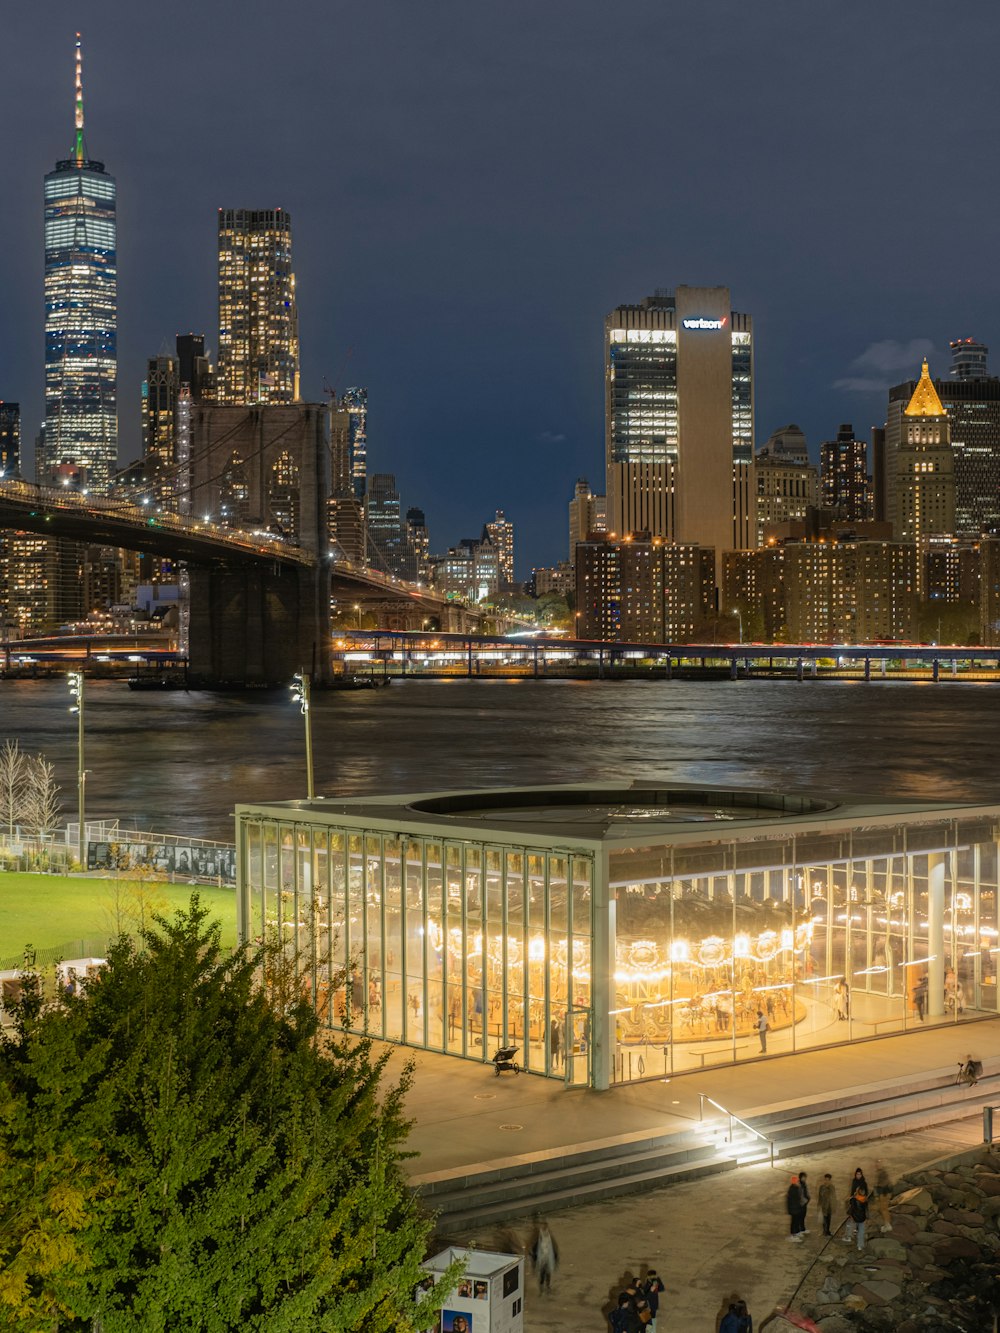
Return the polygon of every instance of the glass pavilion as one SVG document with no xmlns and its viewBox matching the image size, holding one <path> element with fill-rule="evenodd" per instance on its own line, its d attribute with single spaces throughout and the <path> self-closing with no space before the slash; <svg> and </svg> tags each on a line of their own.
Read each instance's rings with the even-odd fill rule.
<svg viewBox="0 0 1000 1333">
<path fill-rule="evenodd" d="M 766 1055 L 783 1054 L 997 1013 L 998 806 L 872 801 L 635 783 L 309 801 L 238 807 L 238 911 L 242 939 L 280 938 L 310 999 L 333 1028 L 481 1061 L 505 1044 L 519 1046 L 518 1061 L 530 1073 L 597 1088 L 764 1056 L 759 1020 L 766 1018 Z"/>
</svg>

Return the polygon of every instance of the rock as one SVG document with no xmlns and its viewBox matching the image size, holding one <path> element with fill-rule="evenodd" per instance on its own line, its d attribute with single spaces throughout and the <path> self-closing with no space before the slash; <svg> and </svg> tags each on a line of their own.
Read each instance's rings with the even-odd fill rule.
<svg viewBox="0 0 1000 1333">
<path fill-rule="evenodd" d="M 874 1237 L 866 1246 L 867 1253 L 877 1257 L 904 1261 L 907 1256 L 907 1252 L 903 1245 L 895 1238 L 891 1238 L 887 1235 Z"/>
<path fill-rule="evenodd" d="M 946 1184 L 962 1187 L 966 1182 L 965 1178 L 959 1172 L 951 1171 L 944 1174 L 942 1178 Z"/>
<path fill-rule="evenodd" d="M 893 1238 L 904 1243 L 915 1239 L 927 1227 L 927 1216 L 923 1214 L 907 1215 L 894 1215 L 891 1234 Z"/>
<path fill-rule="evenodd" d="M 879 1279 L 873 1279 L 860 1285 L 854 1289 L 856 1294 L 864 1295 L 870 1305 L 888 1304 L 901 1295 L 902 1289 L 898 1284 Z"/>
<path fill-rule="evenodd" d="M 980 1205 L 980 1211 L 983 1216 L 987 1218 L 996 1218 L 1000 1212 L 1000 1195 L 997 1196 L 985 1198 Z"/>
<path fill-rule="evenodd" d="M 993 1197 L 1000 1196 L 1000 1175 L 989 1172 L 983 1172 L 976 1177 L 976 1187 L 984 1195 Z"/>
<path fill-rule="evenodd" d="M 971 1227 L 982 1227 L 986 1220 L 981 1213 L 952 1208 L 942 1210 L 941 1217 L 947 1221 L 960 1226 Z"/>
<path fill-rule="evenodd" d="M 895 1203 L 908 1207 L 913 1207 L 923 1214 L 933 1209 L 933 1199 L 928 1189 L 917 1187 L 906 1191 L 898 1197 Z"/>
<path fill-rule="evenodd" d="M 934 1233 L 948 1235 L 960 1235 L 958 1226 L 954 1223 L 939 1217 L 930 1223 L 929 1230 Z"/>
<path fill-rule="evenodd" d="M 939 1265 L 946 1265 L 955 1259 L 980 1259 L 980 1248 L 974 1241 L 962 1236 L 949 1236 L 943 1238 L 934 1248 L 935 1263 Z"/>
<path fill-rule="evenodd" d="M 839 1315 L 831 1315 L 818 1320 L 818 1327 L 825 1333 L 856 1333 L 857 1326 L 852 1322 Z"/>
</svg>

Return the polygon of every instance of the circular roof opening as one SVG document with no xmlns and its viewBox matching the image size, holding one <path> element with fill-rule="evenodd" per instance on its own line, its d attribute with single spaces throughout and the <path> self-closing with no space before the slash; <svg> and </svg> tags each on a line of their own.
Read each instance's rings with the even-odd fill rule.
<svg viewBox="0 0 1000 1333">
<path fill-rule="evenodd" d="M 723 789 L 651 788 L 638 787 L 570 789 L 556 787 L 496 792 L 485 791 L 437 796 L 412 802 L 412 810 L 457 818 L 528 823 L 624 824 L 638 827 L 645 823 L 675 824 L 726 821 L 769 820 L 834 810 L 837 802 L 805 797 L 748 791 L 731 791 Z"/>
</svg>

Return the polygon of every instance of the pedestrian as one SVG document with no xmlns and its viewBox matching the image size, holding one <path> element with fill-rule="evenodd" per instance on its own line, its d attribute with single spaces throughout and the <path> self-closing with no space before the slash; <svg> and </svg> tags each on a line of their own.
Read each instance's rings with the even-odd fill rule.
<svg viewBox="0 0 1000 1333">
<path fill-rule="evenodd" d="M 547 1221 L 542 1218 L 535 1233 L 530 1252 L 538 1279 L 540 1296 L 545 1290 L 551 1295 L 551 1280 L 559 1260 L 558 1248 Z"/>
<path fill-rule="evenodd" d="M 850 999 L 846 979 L 842 978 L 837 982 L 834 998 L 834 1008 L 839 1022 L 848 1020 Z"/>
<path fill-rule="evenodd" d="M 877 1167 L 875 1187 L 873 1193 L 874 1206 L 881 1223 L 880 1231 L 884 1233 L 892 1230 L 891 1217 L 889 1204 L 893 1193 L 893 1187 L 886 1169 L 882 1164 L 878 1162 Z"/>
<path fill-rule="evenodd" d="M 660 1296 L 665 1290 L 664 1284 L 654 1268 L 648 1268 L 642 1283 L 643 1292 L 648 1303 L 651 1315 L 651 1321 L 649 1327 L 652 1333 L 656 1333 L 656 1325 Z"/>
<path fill-rule="evenodd" d="M 722 1319 L 719 1329 L 719 1333 L 753 1333 L 753 1323 L 746 1304 L 742 1299 L 730 1303 L 728 1312 Z"/>
<path fill-rule="evenodd" d="M 617 1307 L 613 1310 L 609 1318 L 611 1333 L 640 1333 L 641 1326 L 637 1314 L 627 1293 L 619 1294 Z"/>
<path fill-rule="evenodd" d="M 823 1223 L 823 1235 L 828 1237 L 832 1235 L 831 1224 L 835 1194 L 831 1174 L 826 1172 L 819 1188 L 818 1201 Z"/>
<path fill-rule="evenodd" d="M 802 1234 L 809 1234 L 807 1223 L 807 1211 L 811 1196 L 807 1182 L 807 1173 L 803 1171 L 799 1171 L 799 1184 L 803 1199 L 802 1222 Z"/>
<path fill-rule="evenodd" d="M 913 998 L 920 1022 L 923 1023 L 925 1020 L 929 986 L 929 979 L 926 973 L 919 980 L 914 989 Z"/>
<path fill-rule="evenodd" d="M 786 1208 L 790 1221 L 790 1231 L 788 1239 L 793 1242 L 802 1242 L 804 1238 L 802 1234 L 805 1206 L 798 1174 L 791 1176 L 790 1182 L 786 1195 Z"/>
<path fill-rule="evenodd" d="M 767 1049 L 767 1040 L 766 1036 L 769 1026 L 768 1020 L 762 1009 L 758 1009 L 756 1025 L 759 1037 L 761 1053 L 766 1053 Z"/>
<path fill-rule="evenodd" d="M 553 1017 L 550 1024 L 550 1048 L 552 1069 L 560 1068 L 561 1060 L 562 1037 L 560 1024 L 557 1018 Z"/>
<path fill-rule="evenodd" d="M 864 1188 L 859 1186 L 854 1191 L 848 1202 L 848 1226 L 854 1234 L 846 1234 L 844 1238 L 847 1243 L 856 1237 L 858 1251 L 863 1250 L 865 1241 L 865 1231 L 868 1214 L 868 1193 Z"/>
</svg>

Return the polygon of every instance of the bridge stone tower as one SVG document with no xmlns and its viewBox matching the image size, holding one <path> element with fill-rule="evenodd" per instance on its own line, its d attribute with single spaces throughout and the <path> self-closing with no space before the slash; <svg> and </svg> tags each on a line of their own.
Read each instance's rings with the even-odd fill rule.
<svg viewBox="0 0 1000 1333">
<path fill-rule="evenodd" d="M 299 403 L 276 406 L 218 406 L 200 403 L 191 410 L 190 514 L 215 524 L 281 536 L 308 556 L 310 562 L 266 564 L 234 562 L 217 568 L 191 568 L 190 675 L 191 679 L 248 686 L 283 682 L 303 668 L 321 681 L 329 675 L 330 617 L 330 575 L 327 516 L 330 487 L 330 457 L 327 408 L 320 404 Z"/>
</svg>

